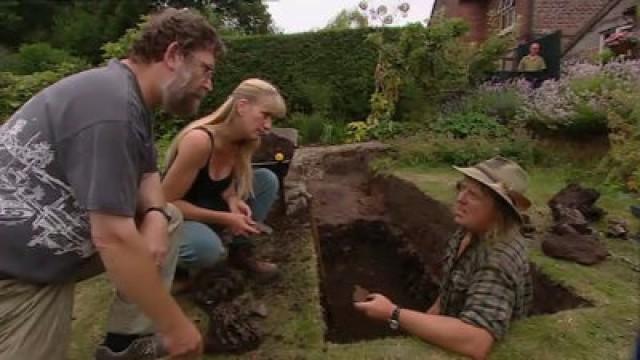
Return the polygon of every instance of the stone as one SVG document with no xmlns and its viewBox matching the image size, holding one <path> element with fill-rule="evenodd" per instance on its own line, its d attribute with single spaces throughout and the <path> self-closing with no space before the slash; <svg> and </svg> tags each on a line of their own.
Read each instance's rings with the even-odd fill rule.
<svg viewBox="0 0 640 360">
<path fill-rule="evenodd" d="M 605 260 L 609 254 L 604 245 L 600 243 L 595 235 L 571 234 L 558 235 L 553 233 L 548 233 L 545 237 L 542 243 L 542 249 L 544 254 L 551 257 L 561 259 L 572 261 L 584 265 L 593 265 L 601 262 Z"/>
<path fill-rule="evenodd" d="M 581 213 L 587 221 L 592 222 L 600 220 L 605 214 L 604 210 L 594 205 L 599 198 L 601 193 L 593 189 L 584 188 L 577 184 L 570 184 L 559 192 L 550 200 L 548 204 L 552 211 L 553 218 L 557 221 L 564 215 L 562 211 L 563 208 L 569 208 L 576 209 L 581 212 Z"/>
<path fill-rule="evenodd" d="M 370 292 L 366 289 L 357 285 L 356 285 L 354 289 L 353 296 L 352 295 L 353 301 L 354 302 L 362 302 L 366 301 L 369 296 Z"/>
<path fill-rule="evenodd" d="M 629 237 L 628 225 L 626 221 L 622 219 L 614 218 L 608 219 L 608 225 L 606 235 L 611 238 L 626 239 Z"/>
<path fill-rule="evenodd" d="M 575 234 L 590 234 L 594 232 L 590 227 L 586 219 L 578 209 L 561 206 L 556 206 L 554 213 L 555 223 L 551 229 L 556 235 Z"/>
</svg>

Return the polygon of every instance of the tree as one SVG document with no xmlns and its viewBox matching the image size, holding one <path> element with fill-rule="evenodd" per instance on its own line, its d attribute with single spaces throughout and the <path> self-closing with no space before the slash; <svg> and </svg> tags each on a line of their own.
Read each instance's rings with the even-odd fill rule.
<svg viewBox="0 0 640 360">
<path fill-rule="evenodd" d="M 275 28 L 271 16 L 263 2 L 260 0 L 169 0 L 164 1 L 160 0 L 156 0 L 152 2 L 159 6 L 166 5 L 178 8 L 186 7 L 198 9 L 207 15 L 214 25 L 224 33 L 235 33 L 251 35 L 275 33 Z"/>
<path fill-rule="evenodd" d="M 337 14 L 327 25 L 324 29 L 327 30 L 343 30 L 353 28 L 363 28 L 368 27 L 368 18 L 359 11 L 357 9 L 349 10 L 344 9 Z"/>
<path fill-rule="evenodd" d="M 226 35 L 261 34 L 273 33 L 275 30 L 272 19 L 265 5 L 259 0 L 139 0 L 133 1 L 113 0 L 0 0 L 0 44 L 15 52 L 23 43 L 50 43 L 53 47 L 65 50 L 75 56 L 84 57 L 92 63 L 100 62 L 102 44 L 114 41 L 121 37 L 127 29 L 134 27 L 142 15 L 148 14 L 158 7 L 169 6 L 179 8 L 188 7 L 197 9 L 203 13 L 221 33 Z"/>
</svg>

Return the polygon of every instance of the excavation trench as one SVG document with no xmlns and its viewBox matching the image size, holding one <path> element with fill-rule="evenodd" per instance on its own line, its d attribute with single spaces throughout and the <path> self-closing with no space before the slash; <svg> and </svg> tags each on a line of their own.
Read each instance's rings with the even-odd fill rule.
<svg viewBox="0 0 640 360">
<path fill-rule="evenodd" d="M 336 343 L 346 343 L 398 335 L 383 322 L 374 322 L 353 309 L 353 295 L 355 285 L 386 295 L 402 307 L 425 311 L 436 300 L 441 274 L 441 261 L 448 236 L 456 229 L 448 207 L 426 195 L 410 182 L 391 176 L 379 176 L 370 174 L 368 162 L 375 152 L 348 147 L 343 150 L 332 148 L 328 152 L 305 156 L 304 166 L 292 167 L 292 180 L 304 179 L 306 190 L 313 196 L 309 208 L 320 277 L 320 291 L 326 326 L 325 340 Z M 552 280 L 533 266 L 535 303 L 531 315 L 547 314 L 592 304 Z"/>
</svg>

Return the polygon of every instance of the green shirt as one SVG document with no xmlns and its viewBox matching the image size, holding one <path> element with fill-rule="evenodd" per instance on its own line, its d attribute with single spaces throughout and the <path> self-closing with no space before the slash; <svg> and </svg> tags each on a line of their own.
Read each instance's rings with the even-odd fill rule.
<svg viewBox="0 0 640 360">
<path fill-rule="evenodd" d="M 519 71 L 528 72 L 534 72 L 546 70 L 546 65 L 545 61 L 541 56 L 537 55 L 527 55 L 521 59 L 518 69 Z"/>
<path fill-rule="evenodd" d="M 500 339 L 505 335 L 511 321 L 527 316 L 533 300 L 533 289 L 525 240 L 518 231 L 514 230 L 504 238 L 491 244 L 474 238 L 457 260 L 456 255 L 465 234 L 463 231 L 458 231 L 449 242 L 445 254 L 443 277 L 440 290 L 440 315 L 452 316 L 472 325 L 485 329 L 491 333 L 495 339 Z"/>
</svg>

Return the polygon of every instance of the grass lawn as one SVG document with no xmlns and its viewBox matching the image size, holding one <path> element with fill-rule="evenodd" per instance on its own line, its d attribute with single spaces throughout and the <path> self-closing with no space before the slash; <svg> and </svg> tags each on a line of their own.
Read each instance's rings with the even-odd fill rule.
<svg viewBox="0 0 640 360">
<path fill-rule="evenodd" d="M 548 275 L 594 303 L 594 307 L 529 318 L 515 323 L 506 339 L 495 347 L 491 359 L 595 359 L 629 359 L 636 331 L 640 326 L 640 277 L 622 257 L 636 264 L 640 264 L 640 246 L 622 240 L 606 240 L 610 251 L 617 256 L 591 268 L 553 259 L 543 255 L 536 245 L 532 250 L 532 260 Z M 316 258 L 310 227 L 289 224 L 284 232 L 278 231 L 269 238 L 261 239 L 260 250 L 282 265 L 283 279 L 271 288 L 251 284 L 247 295 L 268 305 L 269 315 L 262 323 L 266 334 L 265 341 L 258 351 L 240 356 L 214 356 L 207 359 L 427 359 L 456 359 L 459 358 L 409 337 L 392 338 L 344 345 L 324 343 L 324 325 L 319 298 Z M 69 359 L 82 360 L 90 358 L 96 343 L 101 339 L 111 292 L 108 282 L 103 276 L 79 285 L 74 315 L 73 342 Z M 448 203 L 453 199 L 453 185 L 458 178 L 456 172 L 448 168 L 402 168 L 391 170 L 394 174 L 414 182 L 429 195 Z M 564 186 L 568 173 L 558 170 L 538 169 L 532 171 L 530 195 L 534 202 L 534 221 L 539 227 L 549 220 L 546 200 Z M 640 224 L 629 216 L 628 206 L 634 202 L 633 197 L 604 189 L 600 205 L 612 214 L 626 218 L 630 221 L 633 229 L 638 229 Z M 204 316 L 184 298 L 182 303 L 191 315 L 205 327 Z M 276 225 L 276 230 L 284 228 Z"/>
</svg>

